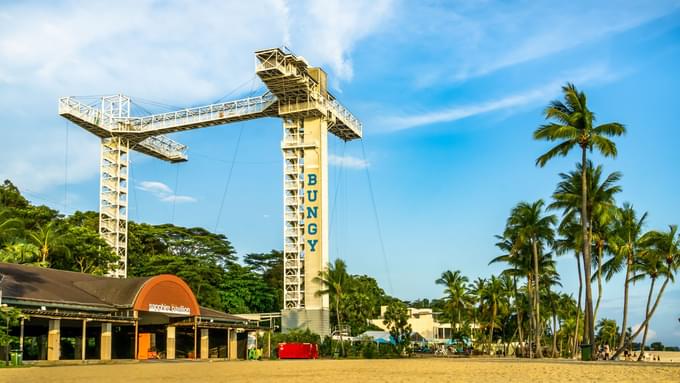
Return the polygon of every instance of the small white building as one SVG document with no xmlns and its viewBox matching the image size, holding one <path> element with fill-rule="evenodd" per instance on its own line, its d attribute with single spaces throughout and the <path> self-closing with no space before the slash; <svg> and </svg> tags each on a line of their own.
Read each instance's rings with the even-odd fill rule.
<svg viewBox="0 0 680 383">
<path fill-rule="evenodd" d="M 447 341 L 452 335 L 452 327 L 451 323 L 440 323 L 437 318 L 441 313 L 432 311 L 432 309 L 426 308 L 421 309 L 417 308 L 408 308 L 408 313 L 409 317 L 408 322 L 411 326 L 414 333 L 418 333 L 430 342 L 438 343 Z M 370 323 L 388 332 L 387 326 L 383 322 L 385 312 L 388 306 L 381 306 L 380 318 L 370 320 Z"/>
</svg>

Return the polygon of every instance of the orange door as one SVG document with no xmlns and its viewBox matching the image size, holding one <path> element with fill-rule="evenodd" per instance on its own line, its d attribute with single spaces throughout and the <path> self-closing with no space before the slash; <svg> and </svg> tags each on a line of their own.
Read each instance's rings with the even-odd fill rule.
<svg viewBox="0 0 680 383">
<path fill-rule="evenodd" d="M 151 347 L 151 333 L 139 333 L 138 338 L 138 360 L 144 360 L 148 359 L 148 353 Z"/>
</svg>

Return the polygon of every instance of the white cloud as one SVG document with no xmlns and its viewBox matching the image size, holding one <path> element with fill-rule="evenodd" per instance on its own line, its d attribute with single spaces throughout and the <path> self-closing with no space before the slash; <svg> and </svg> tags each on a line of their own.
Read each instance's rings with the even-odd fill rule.
<svg viewBox="0 0 680 383">
<path fill-rule="evenodd" d="M 369 162 L 366 160 L 347 155 L 343 156 L 340 156 L 332 154 L 328 156 L 328 161 L 330 165 L 339 166 L 352 169 L 363 169 L 369 167 Z"/>
<path fill-rule="evenodd" d="M 59 96 L 122 93 L 175 105 L 194 105 L 212 101 L 245 84 L 229 96 L 236 98 L 260 84 L 254 77 L 254 50 L 286 45 L 298 54 L 303 55 L 314 65 L 329 66 L 329 77 L 335 81 L 352 79 L 351 51 L 358 41 L 376 32 L 391 9 L 391 1 L 365 2 L 289 2 L 282 0 L 230 1 L 202 1 L 200 7 L 191 2 L 177 1 L 166 2 L 127 0 L 113 2 L 65 0 L 52 2 L 28 2 L 4 3 L 0 8 L 0 113 L 4 114 L 0 127 L 0 177 L 12 179 L 19 185 L 41 192 L 64 183 L 64 140 L 61 128 L 65 122 L 56 115 L 55 106 Z M 69 154 L 68 180 L 73 183 L 96 179 L 98 172 L 98 140 L 90 135 L 81 132 L 72 135 Z"/>
<path fill-rule="evenodd" d="M 173 190 L 167 185 L 161 182 L 157 181 L 141 181 L 137 187 L 137 189 L 148 192 L 157 197 L 160 201 L 164 202 L 185 203 L 198 202 L 194 197 L 182 195 L 178 195 L 174 194 Z"/>
<path fill-rule="evenodd" d="M 445 122 L 452 122 L 469 117 L 491 112 L 521 107 L 539 102 L 544 103 L 552 97 L 559 95 L 560 90 L 566 81 L 559 79 L 542 86 L 508 95 L 499 98 L 466 105 L 455 105 L 447 108 L 425 113 L 407 115 L 391 116 L 385 119 L 382 123 L 388 131 L 396 131 Z M 561 76 L 577 84 L 581 84 L 592 81 L 607 82 L 617 79 L 619 75 L 613 73 L 605 66 L 592 66 L 586 70 L 566 76 Z"/>
<path fill-rule="evenodd" d="M 535 60 L 584 45 L 636 27 L 678 10 L 678 1 L 666 0 L 651 2 L 634 0 L 613 3 L 601 2 L 521 2 L 486 2 L 430 3 L 417 7 L 407 7 L 401 11 L 399 23 L 400 27 L 395 33 L 395 39 L 402 35 L 419 39 L 422 43 L 418 51 L 418 56 L 438 58 L 421 64 L 413 74 L 415 85 L 421 87 L 437 86 L 443 82 L 458 82 L 486 75 L 499 70 Z M 403 22 L 415 18 L 429 20 L 427 25 Z"/>
<path fill-rule="evenodd" d="M 362 39 L 384 26 L 392 14 L 394 3 L 390 0 L 365 1 L 353 0 L 326 0 L 324 1 L 310 1 L 299 12 L 291 13 L 292 17 L 289 22 L 293 35 L 292 42 L 294 51 L 300 49 L 300 54 L 307 56 L 314 65 L 325 64 L 329 65 L 338 78 L 344 80 L 351 80 L 353 76 L 353 69 L 350 54 L 355 44 Z M 332 83 L 337 87 L 337 79 L 331 78 Z"/>
<path fill-rule="evenodd" d="M 656 338 L 657 334 L 655 330 L 654 330 L 650 328 L 648 330 L 647 341 L 647 345 L 649 345 L 650 341 Z M 635 333 L 640 327 L 641 323 L 637 323 L 631 327 L 632 332 Z M 644 333 L 643 329 L 640 334 L 634 339 L 637 341 L 641 341 L 643 337 Z"/>
</svg>

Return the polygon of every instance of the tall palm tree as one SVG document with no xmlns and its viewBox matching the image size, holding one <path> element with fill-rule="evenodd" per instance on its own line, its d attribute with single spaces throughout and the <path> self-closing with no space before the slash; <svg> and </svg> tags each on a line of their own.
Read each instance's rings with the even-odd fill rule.
<svg viewBox="0 0 680 383">
<path fill-rule="evenodd" d="M 658 277 L 662 276 L 666 277 L 663 285 L 657 296 L 657 303 L 660 298 L 668 282 L 674 280 L 675 273 L 680 265 L 680 236 L 678 236 L 678 227 L 670 224 L 668 232 L 651 231 L 645 234 L 641 240 L 645 247 L 642 258 L 637 267 L 642 273 L 633 278 L 633 280 L 648 277 L 651 281 L 645 312 L 646 317 L 644 323 L 640 327 L 644 327 L 644 331 L 639 359 L 643 358 L 645 345 L 649 327 L 649 322 L 654 312 L 649 310 L 655 283 Z M 633 336 L 637 336 L 639 329 Z"/>
<path fill-rule="evenodd" d="M 497 235 L 496 238 L 498 241 L 495 246 L 505 253 L 492 259 L 489 264 L 500 262 L 507 263 L 509 267 L 503 270 L 501 274 L 512 278 L 512 290 L 511 295 L 515 308 L 520 348 L 524 350 L 524 334 L 522 320 L 523 319 L 522 302 L 519 295 L 517 285 L 517 278 L 522 278 L 530 274 L 526 271 L 531 269 L 531 257 L 526 255 L 530 253 L 525 251 L 520 251 L 519 246 L 515 245 L 514 233 L 510 230 L 506 229 L 503 235 Z"/>
<path fill-rule="evenodd" d="M 553 227 L 557 221 L 556 216 L 545 214 L 544 209 L 545 204 L 543 200 L 539 200 L 533 203 L 521 202 L 511 211 L 507 226 L 517 234 L 517 245 L 530 245 L 532 254 L 534 291 L 533 297 L 534 307 L 535 328 L 534 337 L 536 343 L 537 353 L 537 358 L 542 356 L 540 345 L 541 336 L 540 303 L 539 297 L 540 289 L 539 253 L 542 251 L 544 245 L 551 245 L 554 241 L 554 234 Z"/>
<path fill-rule="evenodd" d="M 594 113 L 588 109 L 586 96 L 583 92 L 579 92 L 573 84 L 569 83 L 562 87 L 564 101 L 556 100 L 552 101 L 544 111 L 545 119 L 553 121 L 538 128 L 533 135 L 536 140 L 560 141 L 558 144 L 536 159 L 536 164 L 542 167 L 553 158 L 566 155 L 577 146 L 581 149 L 581 196 L 581 212 L 580 216 L 582 229 L 584 263 L 589 266 L 592 262 L 591 258 L 589 232 L 589 212 L 587 208 L 587 180 L 586 176 L 587 152 L 595 149 L 606 157 L 615 157 L 617 153 L 616 144 L 607 137 L 622 136 L 626 130 L 622 124 L 614 122 L 593 126 L 595 119 Z M 594 329 L 592 305 L 592 293 L 590 283 L 586 283 L 586 310 L 588 343 L 594 339 Z M 590 268 L 585 267 L 585 281 L 591 281 Z"/>
<path fill-rule="evenodd" d="M 630 278 L 632 277 L 633 267 L 637 260 L 638 253 L 640 248 L 640 239 L 647 215 L 646 211 L 639 219 L 633 206 L 629 203 L 624 203 L 622 208 L 619 209 L 618 219 L 615 220 L 613 229 L 615 236 L 611 242 L 611 246 L 613 255 L 603 266 L 606 280 L 608 281 L 625 266 L 624 294 L 623 315 L 618 347 L 624 347 L 625 337 L 628 322 L 628 309 Z"/>
<path fill-rule="evenodd" d="M 571 355 L 575 358 L 577 354 L 579 341 L 578 332 L 580 323 L 583 283 L 581 263 L 582 239 L 580 235 L 580 226 L 575 217 L 563 219 L 558 230 L 562 237 L 555 242 L 555 251 L 558 256 L 573 250 L 576 261 L 578 276 L 578 296 L 575 320 L 573 328 L 574 332 L 571 345 Z"/>
<path fill-rule="evenodd" d="M 603 168 L 600 164 L 596 167 L 589 160 L 586 165 L 587 197 L 586 206 L 590 216 L 589 236 L 594 245 L 597 255 L 593 263 L 595 267 L 598 286 L 598 294 L 592 321 L 595 321 L 603 293 L 602 278 L 602 268 L 604 253 L 608 250 L 607 246 L 611 223 L 617 211 L 615 200 L 615 195 L 623 190 L 618 184 L 622 176 L 621 172 L 614 172 L 603 178 Z M 581 174 L 582 174 L 581 164 L 577 164 L 576 170 L 560 174 L 561 181 L 559 182 L 553 195 L 553 202 L 548 206 L 552 209 L 559 209 L 563 211 L 563 223 L 576 224 L 576 219 L 580 214 L 582 182 Z M 582 239 L 578 242 L 582 244 Z"/>
<path fill-rule="evenodd" d="M 346 264 L 343 260 L 338 258 L 334 263 L 329 263 L 327 267 L 323 270 L 319 271 L 318 275 L 314 280 L 321 283 L 323 288 L 315 293 L 317 296 L 328 295 L 331 300 L 333 301 L 336 315 L 337 326 L 340 327 L 342 323 L 341 318 L 341 305 L 350 280 L 347 270 Z M 344 356 L 344 342 L 342 342 L 342 332 L 340 332 L 342 353 Z"/>
<path fill-rule="evenodd" d="M 441 277 L 436 280 L 436 284 L 444 286 L 444 291 L 446 298 L 447 304 L 451 310 L 450 315 L 451 320 L 453 323 L 454 318 L 457 318 L 456 327 L 462 330 L 463 323 L 461 316 L 470 303 L 471 299 L 468 293 L 466 286 L 468 282 L 468 278 L 462 274 L 459 270 L 453 271 L 448 270 L 442 273 Z"/>
<path fill-rule="evenodd" d="M 473 327 L 472 331 L 473 335 L 477 332 L 478 328 L 478 324 L 481 320 L 481 316 L 484 311 L 484 307 L 483 302 L 481 298 L 484 292 L 486 286 L 487 280 L 483 278 L 479 277 L 476 280 L 467 285 L 467 290 L 471 297 L 471 300 L 473 304 L 470 308 L 472 313 Z M 473 306 L 476 302 L 477 307 Z"/>
<path fill-rule="evenodd" d="M 505 294 L 505 287 L 501 279 L 493 275 L 485 284 L 483 289 L 480 293 L 480 301 L 484 302 L 486 307 L 490 309 L 488 344 L 488 352 L 491 353 L 491 345 L 493 342 L 493 337 L 494 329 L 496 326 L 496 320 L 498 312 L 500 306 L 504 304 Z"/>
</svg>

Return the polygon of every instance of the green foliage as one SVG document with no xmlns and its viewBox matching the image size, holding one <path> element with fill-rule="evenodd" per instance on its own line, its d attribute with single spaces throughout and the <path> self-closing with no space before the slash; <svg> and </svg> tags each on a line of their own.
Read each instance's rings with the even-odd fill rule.
<svg viewBox="0 0 680 383">
<path fill-rule="evenodd" d="M 410 338 L 412 330 L 412 326 L 408 322 L 409 317 L 408 310 L 405 304 L 396 301 L 389 304 L 385 310 L 383 323 L 388 329 L 392 338 L 393 338 L 396 343 L 396 347 L 399 355 L 403 355 L 410 342 Z"/>
<path fill-rule="evenodd" d="M 12 342 L 16 341 L 16 337 L 10 336 L 7 332 L 7 327 L 17 326 L 18 322 L 22 315 L 19 309 L 8 307 L 0 307 L 0 346 L 6 346 Z"/>
</svg>

